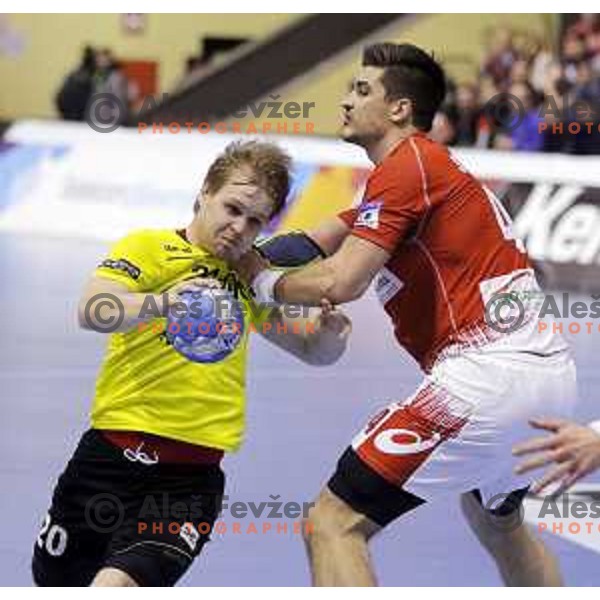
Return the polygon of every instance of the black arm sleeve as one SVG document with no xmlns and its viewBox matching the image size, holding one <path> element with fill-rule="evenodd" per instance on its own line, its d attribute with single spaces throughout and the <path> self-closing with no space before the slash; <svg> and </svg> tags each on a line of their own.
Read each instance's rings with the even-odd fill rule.
<svg viewBox="0 0 600 600">
<path fill-rule="evenodd" d="M 279 267 L 297 267 L 305 265 L 319 258 L 325 258 L 326 255 L 316 242 L 303 232 L 292 232 L 286 234 L 275 236 L 255 245 L 255 249 L 274 266 Z"/>
</svg>

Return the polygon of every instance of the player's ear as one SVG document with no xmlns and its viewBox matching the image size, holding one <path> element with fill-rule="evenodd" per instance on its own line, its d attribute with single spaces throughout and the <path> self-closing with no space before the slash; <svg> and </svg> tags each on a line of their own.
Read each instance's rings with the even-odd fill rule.
<svg viewBox="0 0 600 600">
<path fill-rule="evenodd" d="M 199 193 L 196 198 L 194 203 L 193 210 L 194 214 L 197 214 L 200 208 L 201 201 L 202 197 L 202 193 Z"/>
<path fill-rule="evenodd" d="M 412 116 L 412 102 L 407 98 L 400 98 L 391 101 L 389 104 L 389 110 L 390 120 L 399 125 L 405 124 Z"/>
<path fill-rule="evenodd" d="M 194 205 L 194 214 L 197 214 L 204 199 L 209 196 L 207 186 L 204 184 L 197 196 Z"/>
</svg>

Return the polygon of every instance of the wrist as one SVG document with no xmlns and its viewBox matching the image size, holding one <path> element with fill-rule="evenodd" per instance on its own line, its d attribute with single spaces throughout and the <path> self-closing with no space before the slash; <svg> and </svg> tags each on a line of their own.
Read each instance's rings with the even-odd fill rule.
<svg viewBox="0 0 600 600">
<path fill-rule="evenodd" d="M 285 273 L 282 271 L 271 269 L 264 269 L 255 276 L 252 282 L 252 288 L 255 294 L 255 299 L 258 304 L 276 304 L 277 302 L 275 296 L 275 286 L 283 276 Z"/>
</svg>

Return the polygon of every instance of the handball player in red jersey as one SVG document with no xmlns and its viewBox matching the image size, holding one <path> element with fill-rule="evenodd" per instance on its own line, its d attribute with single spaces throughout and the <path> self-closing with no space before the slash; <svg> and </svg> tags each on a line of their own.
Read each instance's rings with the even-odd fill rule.
<svg viewBox="0 0 600 600">
<path fill-rule="evenodd" d="M 373 417 L 344 452 L 309 517 L 312 533 L 305 538 L 315 585 L 375 585 L 367 541 L 390 522 L 427 501 L 460 496 L 464 514 L 477 537 L 495 561 L 506 585 L 556 585 L 561 582 L 556 560 L 522 523 L 520 506 L 530 480 L 515 474 L 511 446 L 527 436 L 527 419 L 541 413 L 559 418 L 570 415 L 576 394 L 575 367 L 568 347 L 561 336 L 539 329 L 533 298 L 540 293 L 533 270 L 522 243 L 513 236 L 510 220 L 496 197 L 456 161 L 448 149 L 425 136 L 446 94 L 444 71 L 431 56 L 414 45 L 382 43 L 365 48 L 361 67 L 343 101 L 342 138 L 364 148 L 375 167 L 369 177 L 361 204 L 305 235 L 307 242 L 318 245 L 328 258 L 292 272 L 278 271 L 254 253 L 247 254 L 237 267 L 252 284 L 259 299 L 317 305 L 324 297 L 336 305 L 360 298 L 372 281 L 400 345 L 412 355 L 425 374 L 422 383 L 410 398 L 397 398 Z M 292 253 L 302 245 L 300 234 L 280 241 Z"/>
</svg>

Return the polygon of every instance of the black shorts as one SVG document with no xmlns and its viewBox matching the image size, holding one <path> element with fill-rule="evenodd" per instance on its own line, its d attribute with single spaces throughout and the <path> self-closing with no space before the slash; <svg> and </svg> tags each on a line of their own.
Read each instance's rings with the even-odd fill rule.
<svg viewBox="0 0 600 600">
<path fill-rule="evenodd" d="M 377 524 L 383 527 L 402 515 L 425 503 L 425 500 L 389 482 L 363 462 L 350 446 L 348 447 L 339 460 L 335 472 L 328 482 L 328 489 L 357 512 L 364 515 Z M 488 511 L 491 515 L 506 517 L 511 515 L 517 510 L 521 511 L 521 504 L 527 493 L 529 488 L 510 491 L 503 495 L 503 500 Z M 481 493 L 476 489 L 471 491 L 481 504 L 482 501 Z"/>
<path fill-rule="evenodd" d="M 91 430 L 85 433 L 54 490 L 51 507 L 43 522 L 39 535 L 34 545 L 32 568 L 35 584 L 42 586 L 88 586 L 101 568 L 115 567 L 129 574 L 140 586 L 173 586 L 184 573 L 209 539 L 210 531 L 220 510 L 224 488 L 224 475 L 219 465 L 177 464 L 149 464 L 128 460 L 121 449 L 111 444 L 97 431 Z"/>
</svg>

